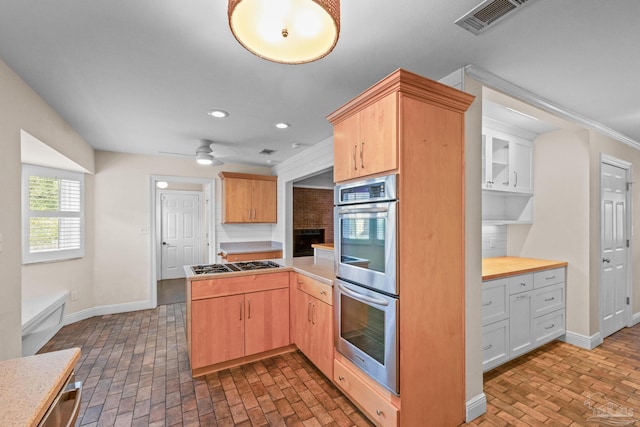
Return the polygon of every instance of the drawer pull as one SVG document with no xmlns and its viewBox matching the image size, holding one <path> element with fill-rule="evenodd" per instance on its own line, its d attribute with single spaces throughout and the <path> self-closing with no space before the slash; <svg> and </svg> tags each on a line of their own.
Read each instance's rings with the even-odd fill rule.
<svg viewBox="0 0 640 427">
<path fill-rule="evenodd" d="M 516 300 L 519 300 L 529 298 L 529 296 L 527 295 L 521 295 L 517 297 Z"/>
<path fill-rule="evenodd" d="M 379 416 L 383 414 L 383 411 L 379 409 L 376 409 L 376 414 Z"/>
<path fill-rule="evenodd" d="M 485 347 L 484 346 L 482 350 L 484 351 L 488 350 L 492 348 L 492 344 L 489 344 L 489 345 Z"/>
<path fill-rule="evenodd" d="M 548 302 L 553 301 L 555 298 L 556 297 L 552 297 L 547 299 L 543 300 L 546 302 Z"/>
<path fill-rule="evenodd" d="M 326 291 L 322 290 L 321 292 L 320 290 L 320 295 L 326 295 Z"/>
<path fill-rule="evenodd" d="M 523 282 L 522 282 L 519 284 L 523 287 L 527 286 L 527 284 Z"/>
<path fill-rule="evenodd" d="M 344 381 L 345 378 L 342 376 L 340 376 L 338 377 L 339 381 Z"/>
<path fill-rule="evenodd" d="M 492 300 L 488 302 L 483 304 L 483 306 L 488 306 L 492 304 Z"/>
<path fill-rule="evenodd" d="M 554 276 L 544 278 L 547 280 L 551 280 L 556 278 L 555 274 Z"/>
<path fill-rule="evenodd" d="M 550 325 L 552 326 L 546 327 L 545 326 L 545 330 L 547 330 L 551 329 L 555 327 L 555 324 Z"/>
</svg>

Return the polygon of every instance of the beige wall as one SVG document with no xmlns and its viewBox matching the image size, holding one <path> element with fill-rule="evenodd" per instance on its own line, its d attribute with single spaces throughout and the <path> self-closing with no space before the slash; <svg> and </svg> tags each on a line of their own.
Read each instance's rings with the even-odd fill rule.
<svg viewBox="0 0 640 427">
<path fill-rule="evenodd" d="M 584 132 L 578 133 L 560 130 L 541 135 L 534 141 L 534 190 L 533 225 L 508 225 L 507 255 L 568 261 L 566 298 L 567 302 L 566 322 L 567 330 L 585 336 L 590 336 L 590 315 L 589 302 L 590 294 L 589 251 L 593 241 L 587 232 L 589 225 L 589 204 L 591 199 L 589 180 L 589 154 L 588 135 Z"/>
<path fill-rule="evenodd" d="M 51 274 L 40 274 L 40 265 L 21 268 L 21 195 L 20 191 L 21 173 L 20 130 L 28 132 L 89 171 L 94 171 L 94 150 L 15 73 L 0 59 L 0 179 L 4 183 L 0 188 L 0 232 L 3 236 L 3 250 L 0 254 L 0 285 L 2 289 L 2 298 L 0 298 L 0 359 L 4 359 L 21 356 L 21 307 L 23 274 L 26 279 L 25 286 L 27 293 L 35 292 L 40 284 L 40 276 L 54 279 Z M 87 270 L 87 266 L 91 261 L 87 259 L 78 262 L 50 264 L 56 272 L 63 270 L 69 275 L 82 276 Z"/>
<path fill-rule="evenodd" d="M 236 164 L 227 164 L 215 167 L 196 165 L 194 159 L 179 159 L 98 151 L 96 157 L 95 192 L 95 251 L 94 274 L 94 303 L 95 307 L 150 301 L 151 267 L 152 258 L 151 241 L 151 217 L 152 213 L 150 185 L 152 175 L 216 179 L 216 205 L 219 206 L 221 190 L 218 175 L 221 170 L 262 174 L 270 174 L 270 168 Z M 149 234 L 141 234 L 140 227 L 150 230 Z M 261 240 L 269 240 L 271 236 L 271 226 L 269 226 L 267 238 Z M 218 214 L 216 222 L 220 223 Z"/>
<path fill-rule="evenodd" d="M 599 304 L 600 254 L 600 164 L 602 153 L 630 163 L 634 172 L 640 164 L 640 151 L 597 132 L 584 130 L 579 132 L 559 131 L 540 136 L 534 143 L 534 225 L 508 225 L 508 255 L 564 260 L 569 263 L 567 279 L 567 330 L 585 337 L 592 337 L 600 332 Z M 634 247 L 640 247 L 640 236 L 631 236 L 632 257 L 631 261 L 633 292 L 632 314 L 640 312 L 640 268 L 632 268 L 640 262 L 640 250 L 633 251 Z M 640 186 L 632 187 L 632 206 L 637 206 L 640 201 Z M 632 220 L 634 229 L 639 225 L 640 211 L 634 209 Z"/>
<path fill-rule="evenodd" d="M 483 393 L 481 309 L 482 273 L 482 234 L 482 204 L 480 184 L 481 180 L 482 138 L 482 85 L 478 82 L 465 76 L 464 85 L 464 91 L 477 97 L 465 115 L 465 269 L 465 341 L 466 363 L 466 398 L 468 402 Z"/>
</svg>

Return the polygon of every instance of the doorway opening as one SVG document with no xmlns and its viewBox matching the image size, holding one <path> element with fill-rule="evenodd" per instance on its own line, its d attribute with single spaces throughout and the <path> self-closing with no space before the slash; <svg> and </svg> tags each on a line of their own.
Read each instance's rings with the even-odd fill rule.
<svg viewBox="0 0 640 427">
<path fill-rule="evenodd" d="M 182 302 L 186 301 L 186 294 L 184 265 L 208 263 L 213 257 L 211 248 L 215 248 L 214 217 L 213 203 L 214 197 L 214 182 L 210 179 L 179 177 L 153 176 L 151 182 L 152 212 L 152 264 L 151 297 L 153 306 Z"/>
<path fill-rule="evenodd" d="M 321 244 L 332 245 L 334 237 L 334 220 L 333 216 L 334 194 L 333 167 L 316 174 L 293 182 L 293 201 L 292 205 L 293 211 L 292 249 L 294 257 L 307 256 L 314 256 L 314 244 Z"/>
</svg>

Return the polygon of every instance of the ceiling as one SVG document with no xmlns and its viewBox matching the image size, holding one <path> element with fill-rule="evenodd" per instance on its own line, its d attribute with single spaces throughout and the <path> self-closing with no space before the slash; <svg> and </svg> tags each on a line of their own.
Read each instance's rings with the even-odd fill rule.
<svg viewBox="0 0 640 427">
<path fill-rule="evenodd" d="M 341 7 L 341 35 L 334 51 L 319 61 L 302 65 L 280 65 L 256 57 L 240 46 L 227 28 L 227 2 L 219 0 L 157 1 L 71 0 L 0 0 L 0 56 L 95 149 L 152 155 L 168 152 L 193 156 L 201 138 L 214 140 L 213 153 L 224 161 L 262 165 L 275 164 L 332 135 L 332 129 L 325 116 L 399 67 L 436 80 L 470 63 L 554 103 L 596 121 L 636 141 L 640 141 L 640 86 L 637 82 L 640 69 L 637 42 L 640 38 L 640 1 L 636 0 L 529 0 L 529 4 L 477 37 L 455 25 L 454 21 L 479 4 L 481 0 L 423 1 L 343 0 Z M 226 119 L 213 119 L 206 112 L 217 107 L 231 113 Z M 289 130 L 275 129 L 275 122 L 289 122 Z M 258 155 L 263 148 L 277 150 L 272 156 Z"/>
</svg>

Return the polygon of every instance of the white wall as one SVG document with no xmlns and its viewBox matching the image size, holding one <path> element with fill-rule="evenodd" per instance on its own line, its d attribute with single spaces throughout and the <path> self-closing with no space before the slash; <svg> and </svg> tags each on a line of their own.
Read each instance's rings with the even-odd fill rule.
<svg viewBox="0 0 640 427">
<path fill-rule="evenodd" d="M 577 133 L 569 131 L 561 130 L 540 135 L 534 142 L 534 201 L 532 225 L 508 225 L 508 255 L 535 258 L 568 261 L 566 299 L 567 303 L 566 326 L 568 331 L 584 336 L 590 336 L 590 303 L 589 248 L 598 240 L 588 234 L 590 213 L 589 206 L 591 195 L 589 182 L 590 168 L 588 135 L 584 132 Z"/>
<path fill-rule="evenodd" d="M 21 142 L 20 131 L 24 130 L 89 171 L 94 171 L 94 153 L 92 148 L 15 73 L 0 59 L 0 179 L 3 184 L 0 188 L 0 231 L 3 249 L 0 253 L 0 286 L 2 290 L 0 301 L 0 360 L 21 356 L 21 306 L 23 273 L 26 277 L 25 287 L 29 293 L 37 287 L 32 288 L 31 273 L 39 281 L 40 277 L 47 277 L 47 283 L 52 283 L 58 279 L 47 274 L 40 274 L 41 266 L 31 266 L 24 274 L 21 265 Z M 56 272 L 63 271 L 67 274 L 82 276 L 87 270 L 87 264 L 91 264 L 90 253 L 84 259 L 78 262 L 50 264 Z M 91 182 L 89 178 L 87 194 L 91 194 Z M 54 286 L 63 286 L 58 281 Z"/>
</svg>

